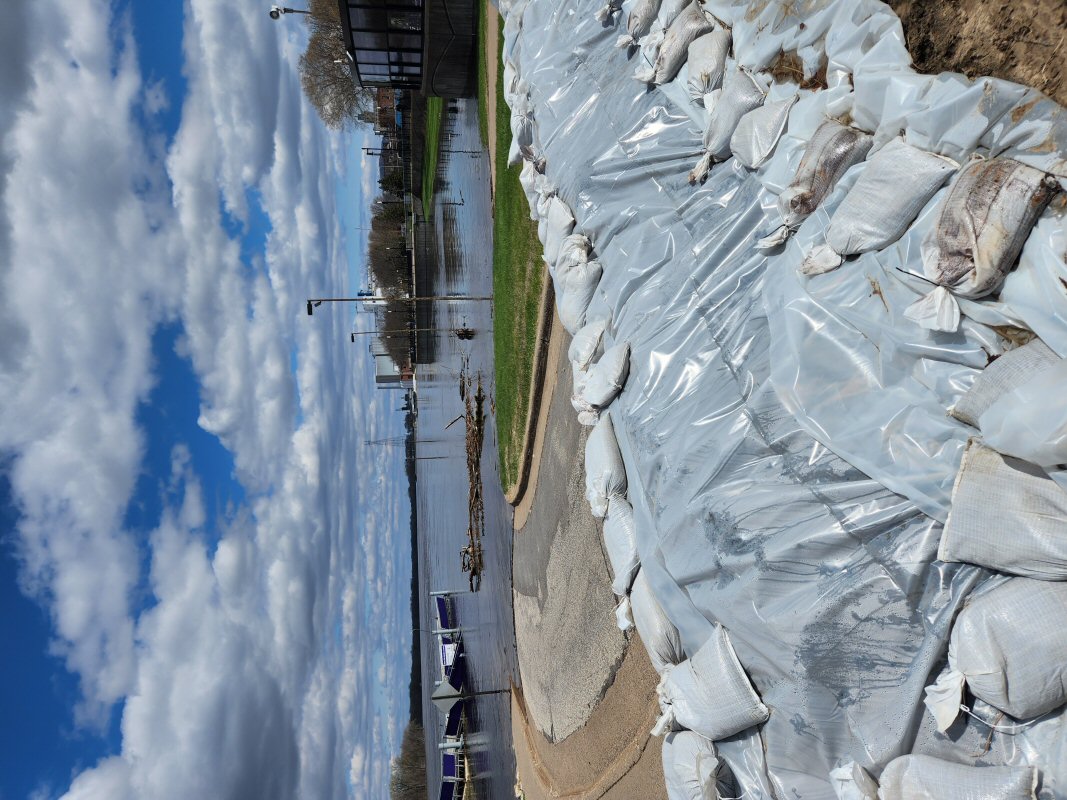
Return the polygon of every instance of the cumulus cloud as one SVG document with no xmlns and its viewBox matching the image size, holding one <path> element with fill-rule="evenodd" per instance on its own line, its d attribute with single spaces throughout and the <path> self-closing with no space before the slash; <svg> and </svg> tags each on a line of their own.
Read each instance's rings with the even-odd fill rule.
<svg viewBox="0 0 1067 800">
<path fill-rule="evenodd" d="M 72 779 L 70 798 L 332 797 L 381 795 L 399 730 L 370 699 L 381 665 L 366 654 L 379 652 L 393 665 L 401 660 L 408 602 L 398 602 L 397 554 L 407 543 L 406 525 L 396 534 L 401 492 L 381 486 L 381 453 L 361 448 L 362 439 L 398 433 L 344 338 L 348 322 L 341 311 L 305 318 L 305 294 L 342 286 L 348 269 L 332 186 L 342 148 L 326 134 L 300 95 L 293 33 L 271 23 L 260 4 L 188 0 L 183 33 L 186 81 L 180 125 L 167 152 L 137 121 L 165 110 L 170 101 L 161 83 L 142 80 L 132 22 L 103 0 L 72 4 L 13 0 L 0 36 L 23 55 L 0 66 L 0 286 L 0 391 L 6 400 L 0 436 L 20 517 L 17 540 L 21 585 L 49 611 L 55 650 L 81 682 L 80 723 L 100 726 L 121 703 L 122 749 Z M 187 447 L 174 448 L 162 522 L 150 535 L 125 528 L 125 515 L 142 470 L 147 441 L 137 413 L 154 388 L 153 333 L 163 324 L 176 325 L 200 386 L 199 424 L 231 452 L 248 501 L 209 530 L 204 488 Z M 244 259 L 231 225 L 249 225 L 254 201 L 270 221 L 265 251 Z M 388 714 L 399 713 L 406 686 L 385 701 Z"/>
</svg>

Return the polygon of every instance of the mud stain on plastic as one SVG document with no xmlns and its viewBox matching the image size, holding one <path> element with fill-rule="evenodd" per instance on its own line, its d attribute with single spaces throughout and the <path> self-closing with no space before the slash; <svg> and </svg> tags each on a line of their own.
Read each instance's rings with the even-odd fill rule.
<svg viewBox="0 0 1067 800">
<path fill-rule="evenodd" d="M 877 296 L 881 301 L 887 313 L 891 312 L 890 310 L 883 292 L 877 279 L 876 279 L 871 276 L 867 276 L 868 281 L 871 289 L 871 294 L 868 296 Z"/>
</svg>

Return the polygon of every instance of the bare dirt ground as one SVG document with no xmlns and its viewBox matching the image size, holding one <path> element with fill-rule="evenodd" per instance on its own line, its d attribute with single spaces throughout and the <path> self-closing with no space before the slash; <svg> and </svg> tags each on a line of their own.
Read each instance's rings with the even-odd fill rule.
<svg viewBox="0 0 1067 800">
<path fill-rule="evenodd" d="M 1067 89 L 1062 82 L 1067 68 L 1067 2 L 1061 0 L 892 0 L 888 3 L 902 20 L 906 41 L 917 71 L 930 74 L 944 71 L 959 72 L 973 78 L 988 76 L 1001 78 L 1035 88 L 1067 107 Z"/>
</svg>

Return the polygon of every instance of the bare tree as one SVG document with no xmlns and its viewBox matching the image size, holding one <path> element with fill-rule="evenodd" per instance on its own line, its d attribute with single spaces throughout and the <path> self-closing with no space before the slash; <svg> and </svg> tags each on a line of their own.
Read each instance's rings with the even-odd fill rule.
<svg viewBox="0 0 1067 800">
<path fill-rule="evenodd" d="M 391 800 L 425 800 L 427 795 L 426 756 L 423 728 L 416 722 L 412 720 L 405 729 L 402 740 L 400 754 L 392 761 L 391 787 L 390 796 Z"/>
<path fill-rule="evenodd" d="M 342 129 L 373 118 L 375 99 L 373 90 L 359 87 L 353 79 L 349 60 L 345 48 L 338 7 L 332 0 L 312 0 L 310 4 L 311 14 L 303 16 L 311 30 L 307 48 L 300 59 L 299 66 L 302 88 L 325 125 L 332 129 Z"/>
</svg>

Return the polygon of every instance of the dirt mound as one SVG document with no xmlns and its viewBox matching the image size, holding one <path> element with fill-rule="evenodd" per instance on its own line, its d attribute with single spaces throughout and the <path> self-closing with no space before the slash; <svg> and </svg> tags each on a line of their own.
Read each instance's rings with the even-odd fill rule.
<svg viewBox="0 0 1067 800">
<path fill-rule="evenodd" d="M 907 45 L 918 71 L 928 73 L 947 71 L 963 73 L 970 77 L 993 76 L 1036 88 L 1067 107 L 1067 88 L 1062 84 L 1067 62 L 1067 4 L 1062 0 L 940 0 L 889 0 L 889 4 L 902 20 Z"/>
</svg>

